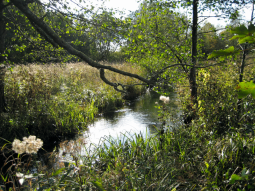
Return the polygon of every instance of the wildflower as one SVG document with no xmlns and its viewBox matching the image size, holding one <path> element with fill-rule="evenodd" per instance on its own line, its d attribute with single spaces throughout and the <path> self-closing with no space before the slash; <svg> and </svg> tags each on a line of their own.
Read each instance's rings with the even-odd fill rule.
<svg viewBox="0 0 255 191">
<path fill-rule="evenodd" d="M 20 154 L 25 152 L 26 150 L 26 144 L 23 140 L 21 143 L 21 141 L 17 139 L 16 138 L 12 144 L 13 148 L 13 149 L 16 153 L 20 153 Z"/>
<path fill-rule="evenodd" d="M 160 98 L 159 99 L 165 103 L 169 103 L 169 97 L 164 96 L 160 96 Z"/>
<path fill-rule="evenodd" d="M 12 144 L 13 150 L 17 153 L 21 154 L 26 152 L 26 153 L 30 154 L 31 153 L 37 153 L 38 150 L 42 147 L 43 143 L 43 141 L 42 140 L 38 138 L 36 140 L 36 136 L 29 136 L 28 138 L 26 137 L 23 138 L 23 141 L 21 141 L 17 139 L 16 138 Z"/>
<path fill-rule="evenodd" d="M 158 102 L 155 102 L 155 104 L 158 104 Z"/>
</svg>

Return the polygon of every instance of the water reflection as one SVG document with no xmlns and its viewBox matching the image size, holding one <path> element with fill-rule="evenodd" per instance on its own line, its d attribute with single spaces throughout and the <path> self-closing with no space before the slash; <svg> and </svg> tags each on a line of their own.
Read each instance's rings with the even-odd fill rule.
<svg viewBox="0 0 255 191">
<path fill-rule="evenodd" d="M 123 108 L 116 111 L 103 114 L 97 118 L 93 124 L 88 127 L 88 130 L 78 137 L 80 143 L 82 139 L 83 147 L 84 145 L 88 146 L 93 145 L 95 146 L 101 143 L 103 139 L 108 139 L 109 135 L 112 139 L 120 138 L 125 141 L 125 136 L 131 136 L 135 134 L 140 134 L 145 137 L 153 134 L 157 132 L 156 129 L 162 127 L 162 125 L 158 119 L 158 109 L 156 106 L 155 102 L 159 102 L 159 95 L 154 92 L 148 92 L 148 93 L 140 97 Z M 172 93 L 169 97 L 170 97 L 170 102 L 167 106 L 172 116 L 171 119 L 177 119 L 180 114 L 178 103 L 176 100 L 176 93 Z M 77 147 L 75 150 L 72 146 L 68 146 L 66 144 L 62 144 L 62 148 L 60 148 L 60 153 L 71 151 L 67 147 L 71 148 L 77 152 Z M 166 126 L 169 128 L 176 126 L 176 123 L 169 119 Z M 84 151 L 80 144 L 78 151 L 80 155 L 85 155 Z"/>
<path fill-rule="evenodd" d="M 110 137 L 115 138 L 119 137 L 120 139 L 121 134 L 128 134 L 131 136 L 134 134 L 141 134 L 145 137 L 155 133 L 156 131 L 156 126 L 158 129 L 161 125 L 158 119 L 158 109 L 156 106 L 155 102 L 159 102 L 159 95 L 154 92 L 148 92 L 148 93 L 140 97 L 136 100 L 130 103 L 130 105 L 126 106 L 122 109 L 112 112 L 104 114 L 96 119 L 94 123 L 90 126 L 88 131 L 84 132 L 85 138 L 87 135 L 87 143 L 98 144 L 102 137 Z M 170 96 L 169 108 L 175 112 L 178 110 L 178 105 L 176 102 L 176 94 L 172 93 Z M 178 116 L 178 112 L 173 114 Z"/>
</svg>

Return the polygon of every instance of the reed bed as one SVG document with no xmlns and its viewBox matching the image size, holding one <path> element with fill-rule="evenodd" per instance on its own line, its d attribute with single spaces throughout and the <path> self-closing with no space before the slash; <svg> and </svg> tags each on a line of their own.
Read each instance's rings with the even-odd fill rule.
<svg viewBox="0 0 255 191">
<path fill-rule="evenodd" d="M 40 64 L 18 65 L 7 71 L 5 78 L 5 95 L 7 106 L 7 112 L 1 116 L 0 122 L 1 126 L 0 136 L 11 141 L 15 138 L 21 138 L 30 134 L 38 136 L 45 141 L 54 138 L 54 142 L 59 137 L 73 135 L 86 127 L 94 118 L 100 112 L 105 112 L 114 109 L 123 105 L 125 101 L 121 93 L 115 91 L 113 87 L 107 85 L 100 79 L 98 70 L 82 62 L 78 63 L 58 64 Z M 137 80 L 111 72 L 106 71 L 106 78 L 112 82 L 127 84 L 137 83 Z M 142 72 L 140 68 L 127 63 L 122 64 L 112 64 L 112 66 L 128 72 L 136 73 L 142 75 Z M 138 95 L 142 93 L 144 87 L 134 87 L 132 92 Z"/>
</svg>

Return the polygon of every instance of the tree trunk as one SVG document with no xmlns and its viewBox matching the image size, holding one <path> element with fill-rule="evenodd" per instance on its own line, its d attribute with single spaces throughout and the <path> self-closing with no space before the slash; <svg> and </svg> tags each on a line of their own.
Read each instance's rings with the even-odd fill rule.
<svg viewBox="0 0 255 191">
<path fill-rule="evenodd" d="M 189 79 L 191 94 L 191 100 L 193 104 L 196 104 L 197 102 L 197 92 L 196 75 L 196 68 L 195 68 L 197 60 L 197 36 L 198 18 L 198 0 L 193 0 L 193 16 L 192 33 L 192 66 L 190 70 L 190 74 Z"/>
<path fill-rule="evenodd" d="M 239 82 L 242 82 L 243 80 L 243 75 L 245 66 L 245 62 L 247 51 L 246 52 L 247 46 L 247 44 L 245 44 L 243 50 L 242 58 L 240 70 L 239 77 Z"/>
<path fill-rule="evenodd" d="M 3 0 L 0 0 L 0 43 L 1 41 L 0 45 L 0 113 L 4 112 L 6 109 L 6 107 L 4 95 L 4 80 L 5 72 L 6 70 L 4 65 L 1 65 L 3 62 L 5 57 L 1 54 L 4 54 L 5 48 L 5 22 L 3 16 L 3 9 L 4 5 Z"/>
<path fill-rule="evenodd" d="M 242 59 L 240 68 L 239 77 L 239 83 L 242 82 L 243 82 L 243 75 L 245 66 L 245 62 L 246 56 L 248 52 L 246 51 L 247 47 L 247 45 L 246 43 L 242 49 L 243 49 Z M 237 115 L 238 117 L 236 118 L 240 119 L 240 115 L 242 110 L 242 99 L 238 99 L 237 104 Z"/>
</svg>

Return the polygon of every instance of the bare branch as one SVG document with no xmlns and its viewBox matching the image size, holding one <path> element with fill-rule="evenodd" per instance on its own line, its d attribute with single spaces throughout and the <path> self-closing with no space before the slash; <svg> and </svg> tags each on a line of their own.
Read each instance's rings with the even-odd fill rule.
<svg viewBox="0 0 255 191">
<path fill-rule="evenodd" d="M 182 65 L 191 67 L 200 68 L 205 68 L 213 66 L 223 64 L 221 63 L 217 63 L 209 65 L 203 66 L 195 66 L 192 64 L 182 64 L 178 63 L 180 64 L 173 64 L 166 67 L 162 69 L 158 72 L 157 73 L 157 74 L 161 74 L 162 73 L 167 69 L 173 67 Z"/>
<path fill-rule="evenodd" d="M 181 57 L 177 55 L 175 50 L 166 42 L 165 42 L 159 37 L 155 37 L 161 40 L 163 44 L 164 44 L 169 48 L 180 63 L 180 64 L 182 67 L 185 73 L 188 73 L 187 69 L 186 69 L 182 63 L 183 63 L 181 58 L 179 58 Z"/>
<path fill-rule="evenodd" d="M 100 68 L 102 69 L 99 69 L 100 73 L 100 77 L 102 80 L 103 81 L 107 84 L 114 87 L 114 89 L 122 93 L 128 93 L 126 91 L 118 89 L 118 86 L 122 86 L 123 90 L 124 88 L 124 86 L 118 83 L 113 83 L 106 79 L 104 73 L 104 69 Z"/>
</svg>

